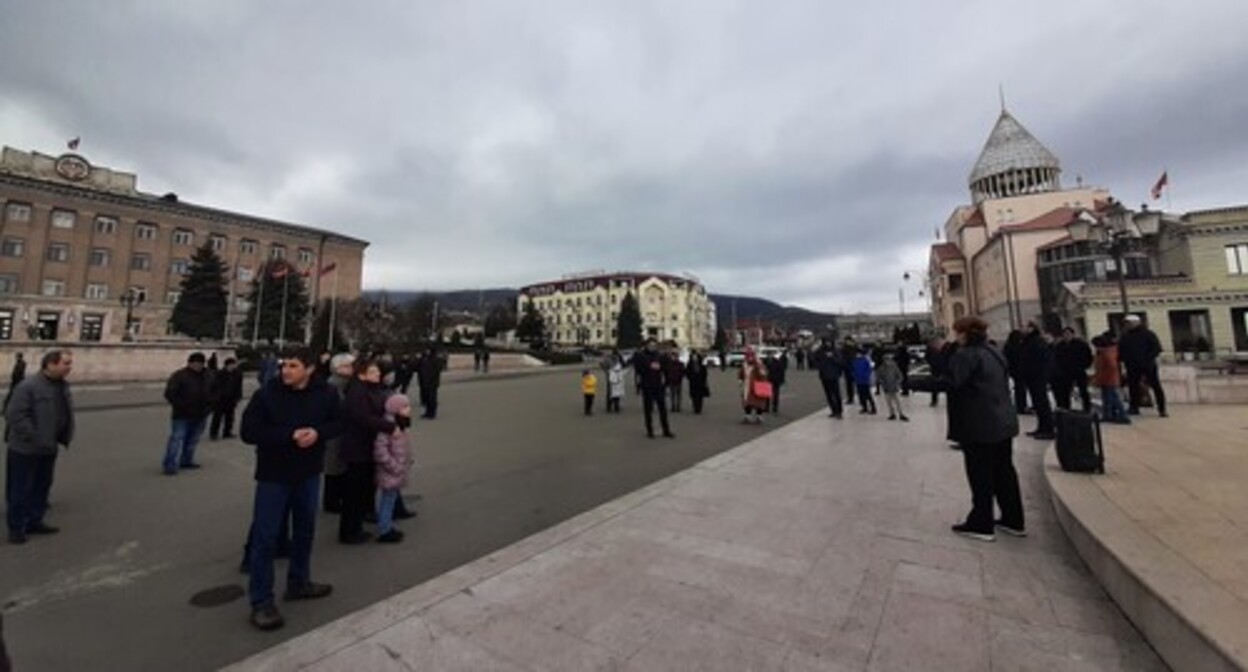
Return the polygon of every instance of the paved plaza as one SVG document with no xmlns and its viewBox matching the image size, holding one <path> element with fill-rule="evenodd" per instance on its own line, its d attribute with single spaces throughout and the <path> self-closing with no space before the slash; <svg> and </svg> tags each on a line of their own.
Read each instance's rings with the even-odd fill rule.
<svg viewBox="0 0 1248 672">
<path fill-rule="evenodd" d="M 218 668 L 400 592 L 760 435 L 780 423 L 761 428 L 737 425 L 735 372 L 712 372 L 713 395 L 706 416 L 674 415 L 675 440 L 645 440 L 638 398 L 630 393 L 621 416 L 582 417 L 578 369 L 566 369 L 444 385 L 439 420 L 417 424 L 414 446 L 419 463 L 411 492 L 420 492 L 419 519 L 399 524 L 409 536 L 400 546 L 342 547 L 335 542 L 336 517 L 321 516 L 313 562 L 314 577 L 336 585 L 332 598 L 286 607 L 287 627 L 276 633 L 258 633 L 249 624 L 243 596 L 215 607 L 191 606 L 192 596 L 218 588 L 225 597 L 245 584 L 237 569 L 251 514 L 253 450 L 235 441 L 202 444 L 200 458 L 206 468 L 169 479 L 158 470 L 168 427 L 168 411 L 160 405 L 80 412 L 76 443 L 59 459 L 49 522 L 62 527 L 61 534 L 38 538 L 21 547 L 0 546 L 0 598 L 5 606 L 5 635 L 19 670 L 205 670 Z M 132 405 L 159 400 L 159 388 L 112 386 L 76 396 L 82 406 Z M 782 421 L 807 415 L 822 402 L 815 377 L 792 372 Z"/>
<path fill-rule="evenodd" d="M 817 413 L 353 615 L 239 664 L 234 670 L 641 670 L 898 670 L 1163 671 L 1166 667 L 1110 600 L 1057 526 L 1042 475 L 1044 444 L 1022 439 L 1016 444 L 1030 537 L 1002 537 L 990 544 L 954 537 L 947 528 L 969 508 L 961 456 L 943 441 L 943 410 L 928 410 L 924 396 L 911 399 L 912 424 L 851 415 L 841 423 Z"/>
</svg>

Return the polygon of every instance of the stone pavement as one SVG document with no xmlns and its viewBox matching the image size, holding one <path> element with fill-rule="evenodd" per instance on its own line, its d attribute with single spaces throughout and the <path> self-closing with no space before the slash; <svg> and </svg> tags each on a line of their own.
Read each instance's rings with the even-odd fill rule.
<svg viewBox="0 0 1248 672">
<path fill-rule="evenodd" d="M 1016 444 L 1031 537 L 986 543 L 957 538 L 947 530 L 970 506 L 960 455 L 943 442 L 943 411 L 929 410 L 924 397 L 915 397 L 909 425 L 851 413 L 843 423 L 815 414 L 342 619 L 235 665 L 236 670 L 797 670 L 1166 670 L 1089 573 L 1055 522 L 1041 474 L 1043 445 L 1023 438 Z"/>
<path fill-rule="evenodd" d="M 1170 419 L 1160 419 L 1146 410 L 1130 427 L 1105 426 L 1107 473 L 1101 477 L 1062 473 L 1051 463 L 1047 473 L 1055 500 L 1074 541 L 1116 600 L 1176 670 L 1248 669 L 1248 486 L 1248 406 L 1175 406 Z"/>
</svg>

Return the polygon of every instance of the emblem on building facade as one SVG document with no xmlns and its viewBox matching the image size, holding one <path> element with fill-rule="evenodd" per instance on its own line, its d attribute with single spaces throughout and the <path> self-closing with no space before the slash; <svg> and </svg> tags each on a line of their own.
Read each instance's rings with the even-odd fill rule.
<svg viewBox="0 0 1248 672">
<path fill-rule="evenodd" d="M 74 154 L 64 154 L 57 159 L 55 163 L 55 170 L 63 178 L 73 181 L 80 181 L 87 178 L 90 174 L 91 170 L 90 164 L 81 156 Z"/>
</svg>

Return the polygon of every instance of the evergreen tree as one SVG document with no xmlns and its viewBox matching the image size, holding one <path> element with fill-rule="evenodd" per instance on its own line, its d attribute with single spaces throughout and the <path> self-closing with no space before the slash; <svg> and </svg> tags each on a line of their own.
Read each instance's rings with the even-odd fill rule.
<svg viewBox="0 0 1248 672">
<path fill-rule="evenodd" d="M 187 273 L 182 278 L 179 297 L 174 307 L 171 320 L 174 330 L 197 339 L 207 338 L 224 339 L 227 308 L 226 276 L 228 267 L 212 248 L 211 243 L 204 243 L 192 256 Z"/>
<path fill-rule="evenodd" d="M 259 310 L 258 340 L 274 343 L 284 336 L 286 344 L 303 342 L 305 335 L 305 321 L 310 309 L 308 293 L 304 278 L 295 267 L 284 260 L 279 259 L 269 261 L 262 265 L 252 285 L 248 298 L 250 306 L 240 333 L 244 340 L 252 338 L 256 331 L 257 306 Z M 282 323 L 283 294 L 285 297 L 285 328 L 283 334 Z"/>
<path fill-rule="evenodd" d="M 643 341 L 642 334 L 642 318 L 637 300 L 630 290 L 622 300 L 617 325 L 617 347 L 621 349 L 634 349 L 640 347 Z"/>
<path fill-rule="evenodd" d="M 486 317 L 484 323 L 484 328 L 485 336 L 490 337 L 494 337 L 502 333 L 516 328 L 517 324 L 516 316 L 514 311 L 509 303 L 501 302 L 496 304 L 491 308 Z"/>
<path fill-rule="evenodd" d="M 519 340 L 530 343 L 534 347 L 539 347 L 545 342 L 546 326 L 543 316 L 537 310 L 534 302 L 530 300 L 524 305 L 524 313 L 519 322 L 516 335 Z"/>
</svg>

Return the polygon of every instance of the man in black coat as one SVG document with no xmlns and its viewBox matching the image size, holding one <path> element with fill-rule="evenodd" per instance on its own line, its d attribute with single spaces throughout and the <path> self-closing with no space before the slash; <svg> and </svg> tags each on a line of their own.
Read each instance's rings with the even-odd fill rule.
<svg viewBox="0 0 1248 672">
<path fill-rule="evenodd" d="M 1142 324 L 1141 319 L 1134 314 L 1126 317 L 1126 329 L 1120 339 L 1118 348 L 1120 360 L 1127 370 L 1128 391 L 1130 396 L 1129 413 L 1138 416 L 1141 403 L 1140 386 L 1144 382 L 1150 387 L 1153 393 L 1156 406 L 1161 417 L 1167 417 L 1165 392 L 1160 385 L 1157 360 L 1162 351 L 1161 344 L 1155 333 Z"/>
<path fill-rule="evenodd" d="M 421 403 L 425 410 L 422 417 L 426 419 L 436 419 L 438 406 L 438 390 L 440 386 L 441 374 L 445 367 L 445 360 L 436 348 L 430 347 L 420 359 L 417 364 L 417 372 Z"/>
<path fill-rule="evenodd" d="M 180 469 L 197 469 L 201 466 L 194 461 L 195 449 L 204 431 L 207 417 L 211 410 L 211 394 L 208 375 L 205 366 L 206 358 L 202 352 L 194 352 L 188 357 L 187 366 L 173 373 L 168 380 L 164 395 L 171 408 L 171 430 L 162 465 L 164 475 L 176 475 Z"/>
<path fill-rule="evenodd" d="M 930 374 L 934 382 L 944 380 L 948 372 L 948 359 L 947 344 L 944 338 L 937 336 L 928 345 L 925 355 L 925 360 L 929 367 Z M 938 406 L 941 387 L 937 382 L 932 386 L 930 407 Z"/>
<path fill-rule="evenodd" d="M 911 361 L 911 355 L 907 346 L 902 343 L 897 349 L 894 359 L 902 374 L 901 392 L 902 396 L 909 396 L 910 392 L 909 379 L 909 372 Z"/>
<path fill-rule="evenodd" d="M 859 354 L 859 349 L 856 343 L 852 337 L 847 336 L 844 341 L 841 347 L 841 360 L 844 364 L 846 385 L 845 404 L 849 405 L 853 405 L 855 400 L 856 384 L 854 377 L 852 364 Z"/>
<path fill-rule="evenodd" d="M 633 364 L 641 390 L 647 434 L 649 438 L 654 438 L 653 419 L 653 411 L 657 405 L 664 437 L 675 438 L 670 429 L 664 396 L 666 385 L 665 369 L 663 356 L 658 352 L 656 339 L 648 338 L 643 349 L 634 355 Z"/>
<path fill-rule="evenodd" d="M 1025 332 L 1020 349 L 1020 372 L 1032 403 L 1037 420 L 1037 428 L 1027 434 L 1038 440 L 1051 440 L 1055 438 L 1053 415 L 1048 393 L 1048 383 L 1052 375 L 1053 365 L 1052 349 L 1036 323 L 1030 321 Z"/>
<path fill-rule="evenodd" d="M 819 348 L 811 356 L 811 363 L 818 373 L 825 395 L 829 409 L 829 416 L 840 420 L 843 416 L 843 404 L 840 392 L 840 381 L 845 375 L 847 368 L 835 346 L 829 339 L 825 339 Z"/>
<path fill-rule="evenodd" d="M 1088 369 L 1093 363 L 1092 351 L 1087 342 L 1077 337 L 1073 328 L 1067 327 L 1063 330 L 1061 339 L 1053 345 L 1055 362 L 1053 384 L 1053 390 L 1057 408 L 1070 410 L 1072 406 L 1072 392 L 1077 389 L 1080 396 L 1082 410 L 1087 413 L 1092 409 L 1088 386 Z"/>
<path fill-rule="evenodd" d="M 780 403 L 780 395 L 781 389 L 785 383 L 788 364 L 788 356 L 783 352 L 770 354 L 764 362 L 773 391 L 770 403 L 770 412 L 774 414 L 779 413 Z"/>
<path fill-rule="evenodd" d="M 235 358 L 230 357 L 225 360 L 223 368 L 213 374 L 212 381 L 213 411 L 209 431 L 210 439 L 215 441 L 219 438 L 234 438 L 233 431 L 236 407 L 243 395 L 243 378 Z"/>
<path fill-rule="evenodd" d="M 1002 350 L 1008 364 L 1012 387 L 1015 410 L 1020 414 L 1030 414 L 1031 410 L 1028 404 L 1028 396 L 1027 385 L 1022 372 L 1022 347 L 1024 336 L 1022 331 L 1016 329 L 1011 331 Z"/>
</svg>

